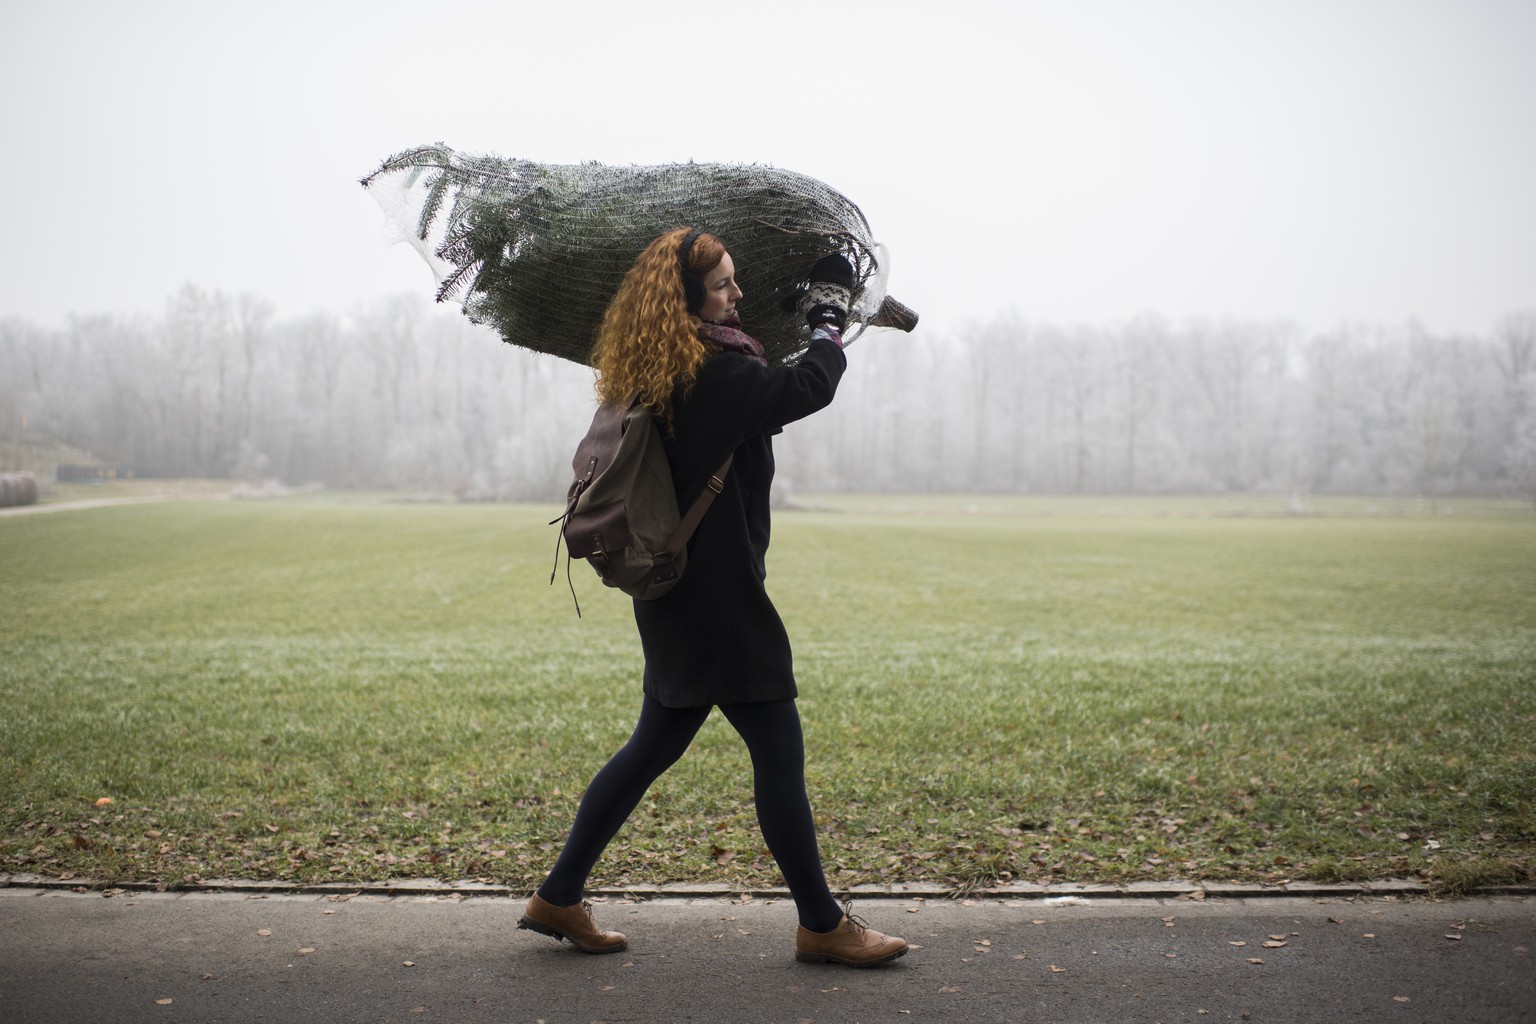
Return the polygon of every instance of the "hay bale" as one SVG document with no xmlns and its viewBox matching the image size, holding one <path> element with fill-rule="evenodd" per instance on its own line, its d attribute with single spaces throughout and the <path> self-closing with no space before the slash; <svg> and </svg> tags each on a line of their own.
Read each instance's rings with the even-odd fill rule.
<svg viewBox="0 0 1536 1024">
<path fill-rule="evenodd" d="M 0 508 L 35 504 L 38 500 L 39 492 L 35 476 L 29 472 L 0 474 Z"/>
</svg>

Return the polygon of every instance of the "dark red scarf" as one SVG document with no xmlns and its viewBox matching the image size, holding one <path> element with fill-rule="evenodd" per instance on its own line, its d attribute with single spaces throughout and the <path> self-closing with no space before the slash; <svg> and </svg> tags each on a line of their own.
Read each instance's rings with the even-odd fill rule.
<svg viewBox="0 0 1536 1024">
<path fill-rule="evenodd" d="M 724 351 L 737 352 L 766 366 L 766 358 L 762 344 L 741 330 L 741 321 L 737 313 L 733 312 L 723 321 L 703 321 L 700 328 L 700 336 L 708 343 Z"/>
</svg>

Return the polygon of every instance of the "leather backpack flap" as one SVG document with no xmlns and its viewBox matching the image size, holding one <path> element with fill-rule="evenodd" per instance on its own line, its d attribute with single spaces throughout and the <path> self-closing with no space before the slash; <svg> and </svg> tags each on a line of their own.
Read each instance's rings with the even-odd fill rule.
<svg viewBox="0 0 1536 1024">
<path fill-rule="evenodd" d="M 583 509 L 572 514 L 564 529 L 565 541 L 571 557 L 589 558 L 598 553 L 621 552 L 630 545 L 630 534 L 624 502 L 620 501 Z"/>
<path fill-rule="evenodd" d="M 588 484 L 610 464 L 619 449 L 623 432 L 625 416 L 628 408 L 615 405 L 603 405 L 598 408 L 587 433 L 579 444 L 572 460 L 573 477 L 572 494 L 585 483 Z"/>
<path fill-rule="evenodd" d="M 620 553 L 645 536 L 636 534 L 636 525 L 632 518 L 637 504 L 644 505 L 651 496 L 643 489 L 654 471 L 654 458 L 666 459 L 647 411 L 636 403 L 627 410 L 609 406 L 602 424 L 594 423 L 593 433 L 598 435 L 591 445 L 583 444 L 597 463 L 597 472 L 584 489 L 563 531 L 572 557 L 591 558 L 597 552 Z"/>
</svg>

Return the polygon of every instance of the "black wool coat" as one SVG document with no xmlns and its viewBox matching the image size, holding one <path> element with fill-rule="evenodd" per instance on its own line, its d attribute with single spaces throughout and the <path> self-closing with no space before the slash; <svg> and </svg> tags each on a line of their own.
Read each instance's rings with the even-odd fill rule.
<svg viewBox="0 0 1536 1024">
<path fill-rule="evenodd" d="M 678 583 L 660 599 L 633 602 L 645 659 L 643 692 L 668 708 L 790 699 L 797 696 L 788 635 L 767 594 L 765 559 L 770 537 L 769 493 L 774 473 L 771 437 L 785 426 L 830 404 L 847 362 L 838 344 L 819 338 L 794 367 L 768 367 L 735 352 L 720 352 L 706 359 L 691 392 L 674 396 L 674 436 L 664 439 L 681 509 L 685 512 L 729 453 L 735 460 L 721 491 L 689 542 L 687 567 Z"/>
</svg>

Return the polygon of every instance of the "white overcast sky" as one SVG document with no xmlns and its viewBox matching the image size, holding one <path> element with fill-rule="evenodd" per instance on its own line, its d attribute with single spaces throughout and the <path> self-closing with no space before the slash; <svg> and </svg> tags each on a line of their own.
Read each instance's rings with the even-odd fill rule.
<svg viewBox="0 0 1536 1024">
<path fill-rule="evenodd" d="M 433 288 L 428 268 L 408 246 L 387 244 L 382 212 L 356 181 L 388 154 L 424 142 L 551 162 L 761 162 L 817 176 L 858 202 L 892 255 L 891 292 L 919 310 L 936 335 L 1011 308 L 1028 319 L 1102 323 L 1153 310 L 1169 316 L 1289 318 L 1318 331 L 1345 321 L 1395 323 L 1417 315 L 1431 330 L 1485 332 L 1502 313 L 1536 305 L 1536 10 L 1534 0 L 1197 0 L 628 2 L 413 0 L 6 2 L 0 8 L 0 184 L 6 232 L 0 251 L 0 313 L 58 325 L 68 314 L 156 312 L 181 283 L 269 297 L 282 315 L 349 308 L 372 296 Z"/>
</svg>

